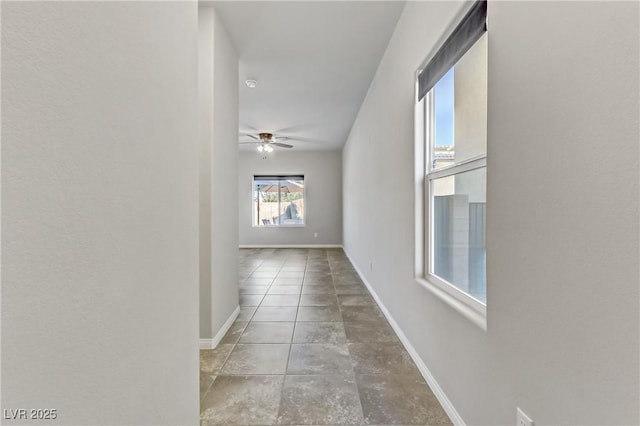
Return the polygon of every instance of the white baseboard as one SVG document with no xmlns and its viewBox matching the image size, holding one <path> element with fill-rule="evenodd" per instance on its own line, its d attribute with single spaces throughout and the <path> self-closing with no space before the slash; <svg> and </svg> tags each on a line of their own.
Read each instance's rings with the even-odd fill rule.
<svg viewBox="0 0 640 426">
<path fill-rule="evenodd" d="M 267 245 L 264 244 L 260 245 L 239 245 L 239 248 L 243 249 L 244 248 L 342 248 L 342 245 L 338 244 L 271 244 Z"/>
<path fill-rule="evenodd" d="M 200 350 L 207 349 L 213 349 L 213 339 L 207 338 L 201 338 L 200 341 Z"/>
<path fill-rule="evenodd" d="M 454 425 L 461 426 L 465 425 L 464 421 L 444 392 L 424 362 L 390 313 L 384 305 L 379 297 L 358 267 L 357 267 L 349 253 L 345 250 L 347 256 L 363 282 L 366 286 L 405 348 L 409 354 L 427 383 Z"/>
<path fill-rule="evenodd" d="M 218 332 L 213 338 L 200 338 L 200 349 L 215 349 L 221 341 L 234 322 L 238 316 L 240 311 L 240 307 L 238 305 L 236 308 L 223 325 Z"/>
</svg>

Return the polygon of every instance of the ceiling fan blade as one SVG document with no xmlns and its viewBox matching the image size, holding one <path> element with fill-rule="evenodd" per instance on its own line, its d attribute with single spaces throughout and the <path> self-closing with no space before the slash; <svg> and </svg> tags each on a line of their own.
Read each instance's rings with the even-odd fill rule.
<svg viewBox="0 0 640 426">
<path fill-rule="evenodd" d="M 297 136 L 291 136 L 293 137 L 289 137 L 289 140 L 306 143 L 326 143 L 325 141 L 309 138 Z"/>
<path fill-rule="evenodd" d="M 277 142 L 273 142 L 269 144 L 285 148 L 290 148 L 294 147 L 291 145 Z"/>
<path fill-rule="evenodd" d="M 311 123 L 299 123 L 294 125 L 282 128 L 274 129 L 274 134 L 291 133 L 306 132 L 310 130 L 313 130 L 317 127 Z"/>
<path fill-rule="evenodd" d="M 239 144 L 253 144 L 260 143 L 262 142 L 256 141 L 252 141 L 250 142 L 239 142 Z"/>
<path fill-rule="evenodd" d="M 240 136 L 244 136 L 249 137 L 255 140 L 259 140 L 259 139 L 256 135 L 249 133 L 241 133 Z"/>
<path fill-rule="evenodd" d="M 249 129 L 251 132 L 258 133 L 258 129 L 246 123 L 241 122 L 239 127 L 241 128 L 239 129 Z"/>
</svg>

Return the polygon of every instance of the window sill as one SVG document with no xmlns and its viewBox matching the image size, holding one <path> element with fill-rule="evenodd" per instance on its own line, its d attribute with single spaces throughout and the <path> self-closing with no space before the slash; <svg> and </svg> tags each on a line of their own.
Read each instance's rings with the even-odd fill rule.
<svg viewBox="0 0 640 426">
<path fill-rule="evenodd" d="M 486 313 L 486 306 L 482 304 L 465 293 L 450 285 L 421 277 L 414 278 L 418 284 L 428 290 L 445 303 L 457 311 L 474 324 L 486 332 L 487 328 Z"/>
<path fill-rule="evenodd" d="M 303 224 L 284 224 L 280 225 L 266 225 L 258 226 L 252 225 L 253 228 L 261 229 L 288 228 L 303 228 L 306 226 Z"/>
</svg>

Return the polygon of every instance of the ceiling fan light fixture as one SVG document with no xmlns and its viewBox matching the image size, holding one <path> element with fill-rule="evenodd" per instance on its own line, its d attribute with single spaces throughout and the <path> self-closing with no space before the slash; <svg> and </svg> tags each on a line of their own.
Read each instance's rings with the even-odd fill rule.
<svg viewBox="0 0 640 426">
<path fill-rule="evenodd" d="M 249 79 L 245 81 L 246 86 L 252 89 L 256 87 L 257 85 L 257 81 L 252 79 Z"/>
<path fill-rule="evenodd" d="M 266 132 L 261 132 L 254 135 L 249 133 L 241 134 L 241 136 L 245 136 L 250 138 L 253 140 L 249 142 L 243 142 L 242 139 L 239 142 L 240 145 L 249 144 L 257 144 L 256 149 L 258 153 L 263 154 L 263 158 L 266 158 L 266 154 L 268 154 L 276 151 L 275 147 L 280 148 L 293 148 L 293 145 L 288 144 L 280 142 L 279 141 L 291 139 L 288 137 L 279 137 L 276 139 L 272 133 Z"/>
</svg>

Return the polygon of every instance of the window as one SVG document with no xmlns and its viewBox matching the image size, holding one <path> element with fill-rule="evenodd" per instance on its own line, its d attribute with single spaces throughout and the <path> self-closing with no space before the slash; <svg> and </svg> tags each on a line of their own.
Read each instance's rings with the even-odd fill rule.
<svg viewBox="0 0 640 426">
<path fill-rule="evenodd" d="M 300 175 L 293 176 L 254 176 L 253 181 L 253 227 L 293 226 L 305 226 L 304 181 L 304 176 Z"/>
<path fill-rule="evenodd" d="M 486 186 L 487 100 L 487 37 L 485 33 L 466 53 L 434 86 L 427 94 L 425 114 L 428 166 L 426 173 L 429 198 L 428 232 L 429 236 L 429 273 L 486 304 L 485 239 Z"/>
<path fill-rule="evenodd" d="M 484 318 L 486 314 L 486 260 L 485 237 L 487 153 L 487 60 L 486 1 L 476 1 L 465 16 L 418 76 L 417 119 L 417 143 L 425 144 L 420 151 L 424 156 L 422 171 L 424 190 L 424 207 L 420 211 L 424 222 L 423 265 L 422 272 L 428 286 L 436 287 L 443 298 L 453 300 L 452 305 L 466 305 Z"/>
</svg>

